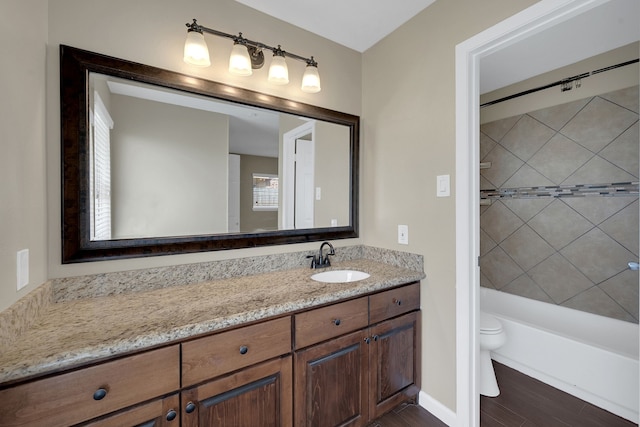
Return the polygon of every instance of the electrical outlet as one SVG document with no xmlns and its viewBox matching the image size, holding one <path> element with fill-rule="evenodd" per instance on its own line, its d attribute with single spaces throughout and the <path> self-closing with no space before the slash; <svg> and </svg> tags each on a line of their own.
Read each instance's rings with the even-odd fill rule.
<svg viewBox="0 0 640 427">
<path fill-rule="evenodd" d="M 29 249 L 25 249 L 17 252 L 17 289 L 18 291 L 25 287 L 29 282 Z"/>
<path fill-rule="evenodd" d="M 398 243 L 407 245 L 408 243 L 408 226 L 406 225 L 398 225 Z"/>
</svg>

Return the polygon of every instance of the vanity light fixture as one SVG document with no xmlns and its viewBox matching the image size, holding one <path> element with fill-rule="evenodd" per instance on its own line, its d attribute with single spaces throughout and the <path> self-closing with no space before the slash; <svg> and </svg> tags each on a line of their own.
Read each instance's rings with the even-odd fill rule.
<svg viewBox="0 0 640 427">
<path fill-rule="evenodd" d="M 279 44 L 277 48 L 262 43 L 244 38 L 241 32 L 236 36 L 202 26 L 197 23 L 195 18 L 192 23 L 187 23 L 187 38 L 184 48 L 184 61 L 193 65 L 206 67 L 211 65 L 207 44 L 204 39 L 204 33 L 212 34 L 221 37 L 232 39 L 234 43 L 229 60 L 229 71 L 234 74 L 248 76 L 252 74 L 252 69 L 260 69 L 264 64 L 264 50 L 271 50 L 273 54 L 268 75 L 268 81 L 275 84 L 283 85 L 289 83 L 288 70 L 285 58 L 290 58 L 307 63 L 302 79 L 301 91 L 309 93 L 316 93 L 321 90 L 320 81 L 316 62 L 313 57 L 307 58 L 282 50 Z"/>
</svg>

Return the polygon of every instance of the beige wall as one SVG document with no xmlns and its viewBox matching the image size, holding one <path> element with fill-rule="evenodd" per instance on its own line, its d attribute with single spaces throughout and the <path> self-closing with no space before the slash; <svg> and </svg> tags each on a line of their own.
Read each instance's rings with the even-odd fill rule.
<svg viewBox="0 0 640 427">
<path fill-rule="evenodd" d="M 0 312 L 45 281 L 47 277 L 46 262 L 47 248 L 46 217 L 47 213 L 45 179 L 46 150 L 45 123 L 45 61 L 48 21 L 48 8 L 46 0 L 27 1 L 19 0 L 3 0 L 0 4 L 0 50 L 2 54 L 2 77 L 0 81 L 0 91 L 2 98 L 0 105 L 0 145 L 2 152 L 0 156 Z M 17 250 L 30 249 L 29 285 L 17 293 L 16 260 Z"/>
<path fill-rule="evenodd" d="M 422 305 L 423 311 L 422 387 L 424 391 L 451 409 L 455 409 L 455 204 L 453 191 L 450 198 L 435 198 L 436 175 L 450 174 L 455 187 L 455 45 L 532 4 L 535 0 L 487 0 L 482 2 L 463 0 L 439 0 L 368 51 L 363 54 L 363 125 L 364 129 L 361 214 L 362 233 L 366 244 L 424 254 L 426 279 L 422 284 Z M 409 246 L 397 245 L 397 224 L 407 224 L 409 228 Z"/>
<path fill-rule="evenodd" d="M 48 47 L 47 52 L 47 142 L 49 149 L 47 153 L 48 237 L 48 277 L 59 277 L 224 259 L 315 248 L 317 244 L 313 243 L 290 246 L 282 246 L 114 261 L 64 265 L 60 261 L 60 224 L 59 59 L 59 43 L 180 72 L 357 115 L 361 115 L 361 57 L 359 53 L 267 16 L 231 0 L 191 0 L 178 2 L 170 0 L 116 0 L 107 2 L 95 0 L 56 0 L 50 2 Z M 304 64 L 296 61 L 288 61 L 291 83 L 286 86 L 268 85 L 266 81 L 268 66 L 247 77 L 230 76 L 227 71 L 228 55 L 232 46 L 228 40 L 212 36 L 206 36 L 214 65 L 208 68 L 193 67 L 181 61 L 186 29 L 185 24 L 195 18 L 203 25 L 233 34 L 242 31 L 244 36 L 273 45 L 280 44 L 287 50 L 304 55 L 313 55 L 318 60 L 323 89 L 319 94 L 305 94 L 299 90 Z M 339 241 L 338 245 L 358 243 L 358 239 Z"/>
<path fill-rule="evenodd" d="M 111 135 L 112 194 L 112 238 L 176 236 L 223 233 L 228 230 L 228 181 L 229 119 L 227 115 L 121 95 L 112 95 L 110 112 L 114 125 Z"/>
<path fill-rule="evenodd" d="M 321 189 L 321 199 L 314 202 L 314 227 L 331 227 L 331 219 L 336 219 L 338 227 L 349 225 L 350 216 L 349 203 L 350 197 L 348 184 L 350 180 L 350 164 L 349 129 L 345 126 L 322 122 L 317 122 L 315 129 L 315 155 L 314 186 Z"/>
</svg>

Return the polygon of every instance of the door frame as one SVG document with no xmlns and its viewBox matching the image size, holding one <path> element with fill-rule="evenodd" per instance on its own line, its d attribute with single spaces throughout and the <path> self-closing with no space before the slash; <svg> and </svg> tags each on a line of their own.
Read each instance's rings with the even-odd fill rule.
<svg viewBox="0 0 640 427">
<path fill-rule="evenodd" d="M 479 320 L 479 182 L 479 136 L 480 62 L 481 58 L 585 12 L 611 0 L 542 0 L 536 4 L 457 45 L 455 54 L 456 66 L 456 228 L 456 425 L 462 427 L 479 427 L 480 402 L 478 383 L 478 370 L 479 346 L 477 328 Z"/>
<path fill-rule="evenodd" d="M 282 214 L 280 219 L 281 223 L 280 229 L 295 229 L 295 152 L 296 140 L 310 134 L 314 152 L 315 152 L 315 121 L 309 121 L 283 134 L 282 176 L 281 188 L 282 202 L 281 210 Z"/>
</svg>

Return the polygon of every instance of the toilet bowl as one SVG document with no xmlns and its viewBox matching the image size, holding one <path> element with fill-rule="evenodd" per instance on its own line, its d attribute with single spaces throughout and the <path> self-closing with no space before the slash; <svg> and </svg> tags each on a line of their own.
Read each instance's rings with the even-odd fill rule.
<svg viewBox="0 0 640 427">
<path fill-rule="evenodd" d="M 497 349 L 505 344 L 506 340 L 506 334 L 503 329 L 500 321 L 495 317 L 487 313 L 480 312 L 480 328 L 479 339 L 480 349 L 479 372 L 480 376 L 479 381 L 479 386 L 480 394 L 485 396 L 492 397 L 498 396 L 500 392 L 497 382 L 491 359 L 490 352 Z"/>
</svg>

